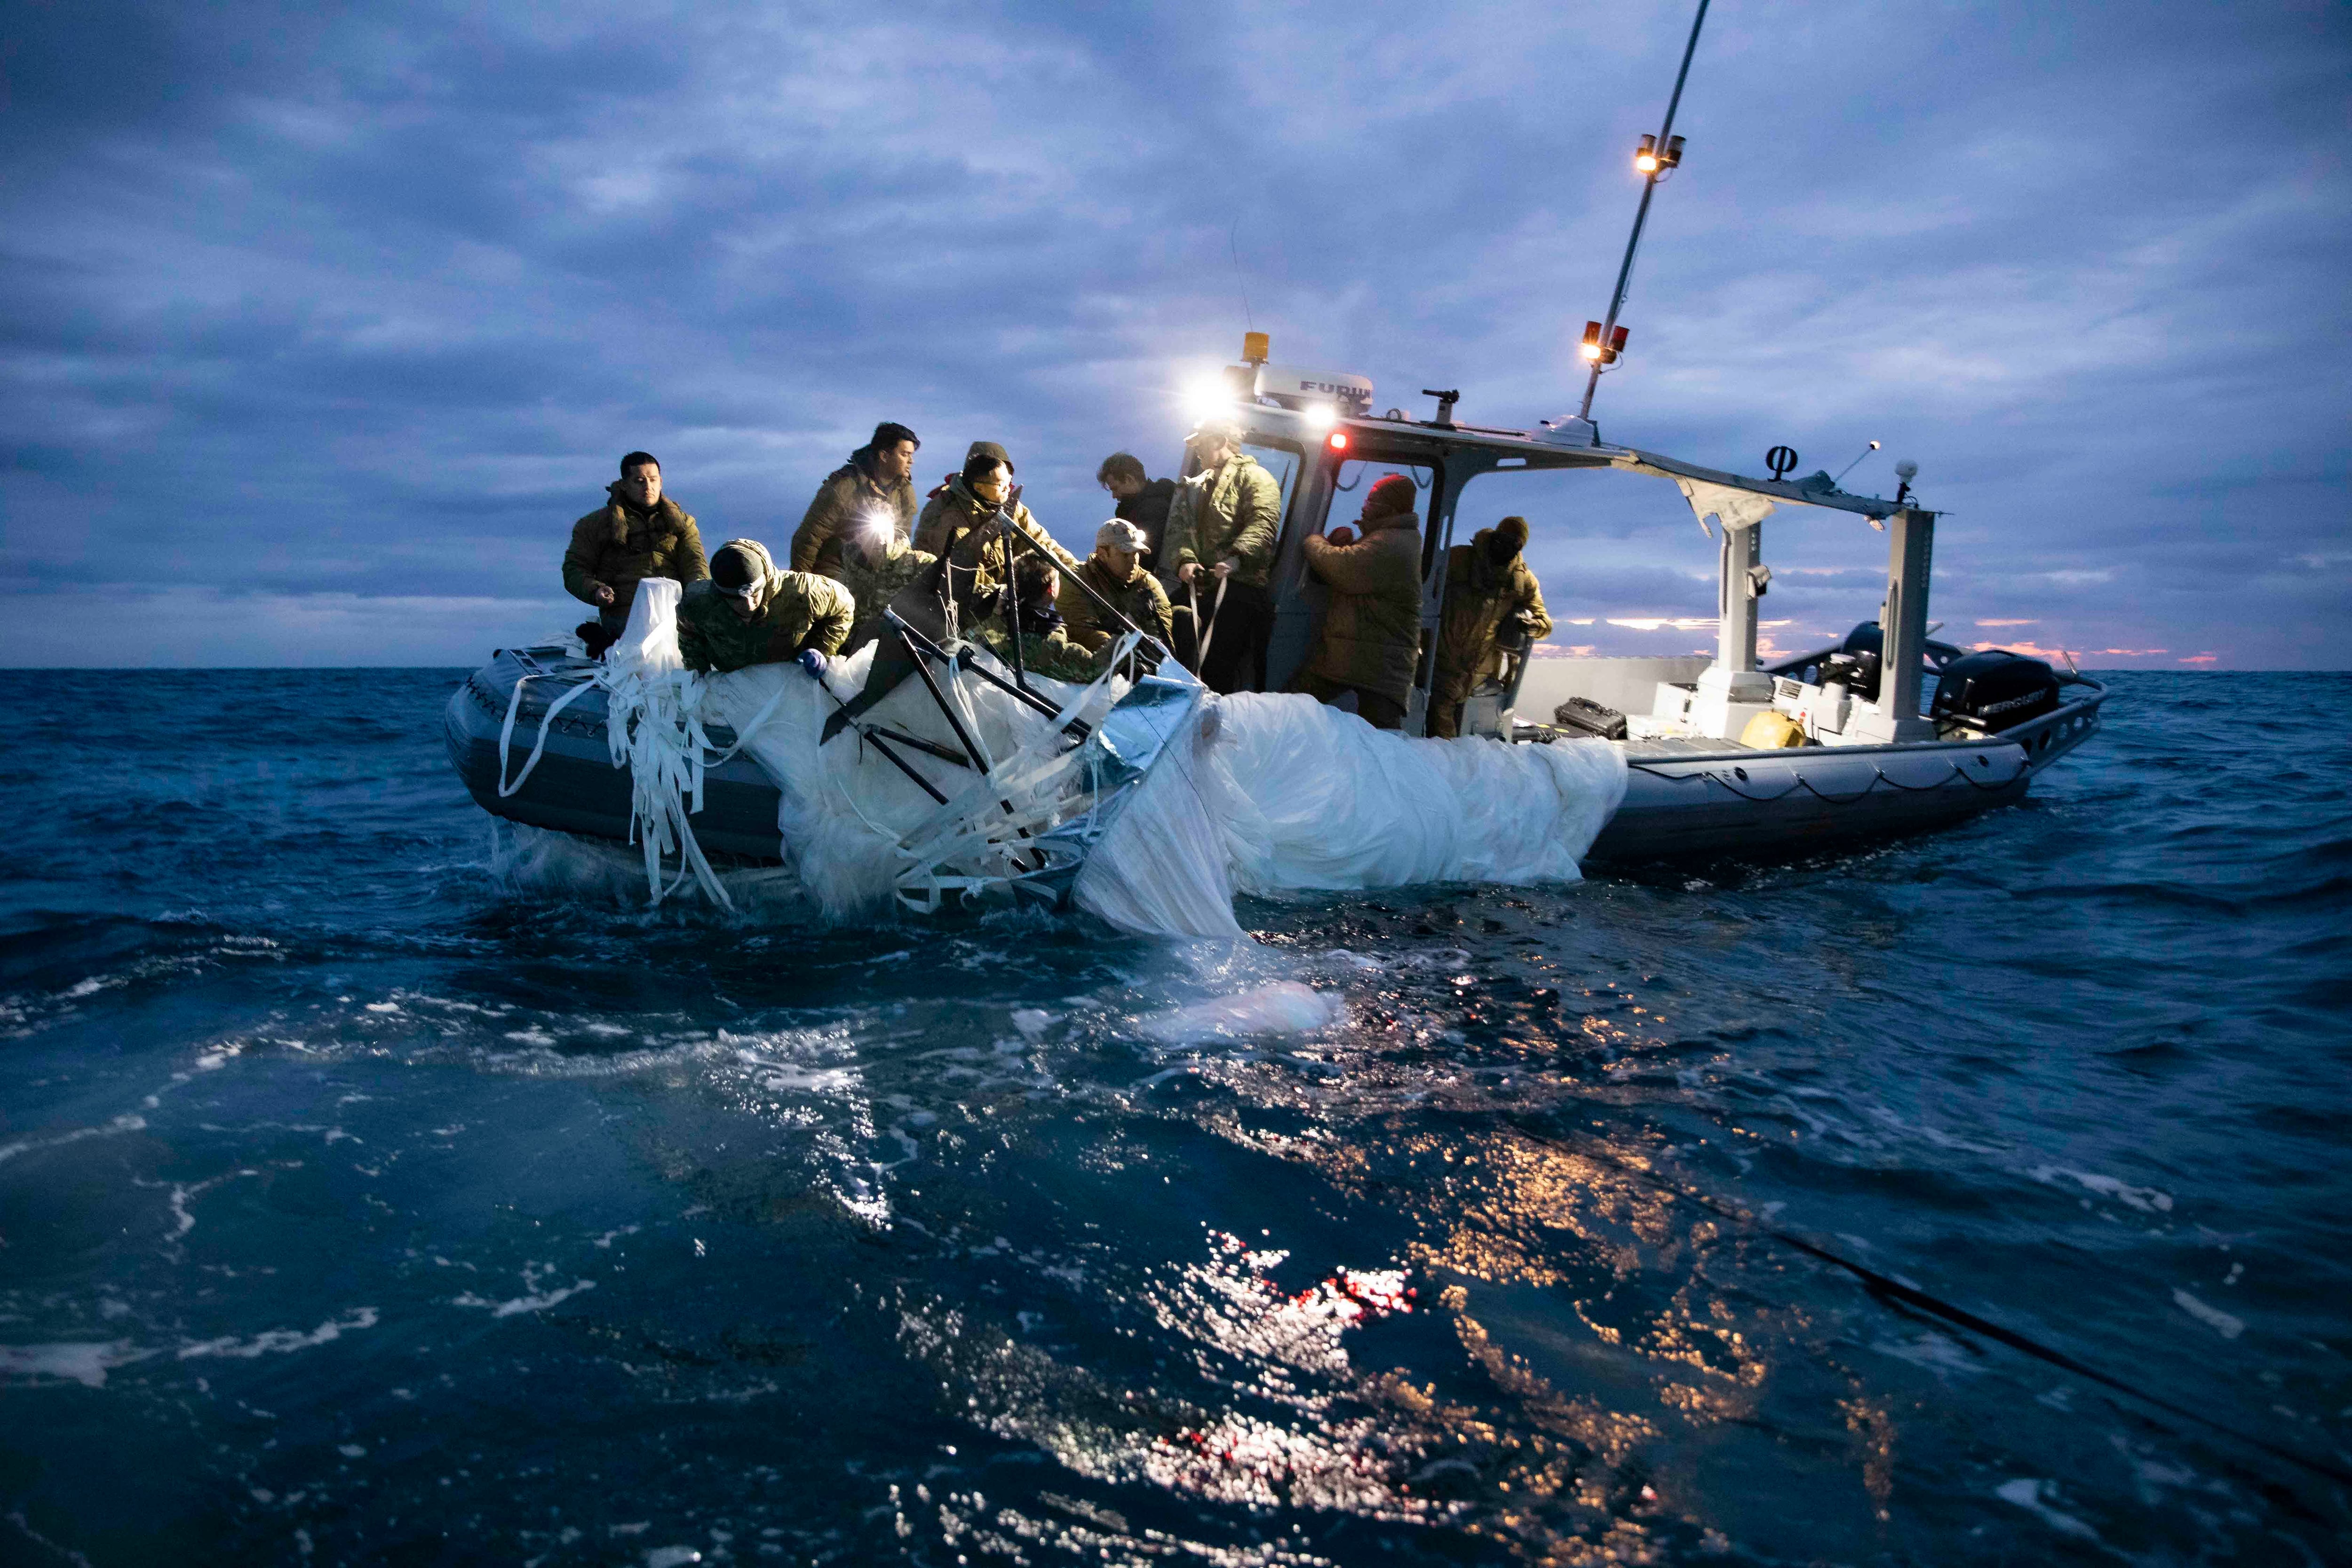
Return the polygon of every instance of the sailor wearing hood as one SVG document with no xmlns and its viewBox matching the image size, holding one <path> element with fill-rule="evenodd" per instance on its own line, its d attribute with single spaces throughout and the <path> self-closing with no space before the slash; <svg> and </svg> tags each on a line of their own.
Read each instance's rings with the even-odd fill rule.
<svg viewBox="0 0 2352 1568">
<path fill-rule="evenodd" d="M 1482 681 L 1501 676 L 1505 646 L 1524 647 L 1549 634 L 1552 627 L 1537 580 L 1522 557 L 1529 530 L 1524 517 L 1505 517 L 1495 528 L 1477 531 L 1471 544 L 1450 549 L 1427 734 L 1440 737 L 1456 737 L 1465 702 Z"/>
<path fill-rule="evenodd" d="M 638 580 L 667 577 L 689 586 L 709 575 L 695 519 L 663 493 L 661 469 L 653 455 L 637 450 L 621 459 L 619 481 L 608 486 L 608 505 L 576 520 L 562 568 L 564 586 L 568 593 L 598 610 L 598 622 L 580 628 L 592 657 L 599 656 L 625 626 Z"/>
<path fill-rule="evenodd" d="M 1007 578 L 1007 544 L 992 524 L 1000 507 L 1008 508 L 1013 528 L 1066 568 L 1075 570 L 1079 563 L 1054 541 L 1013 492 L 1011 482 L 1014 470 L 1005 448 L 994 442 L 982 441 L 971 444 L 962 470 L 930 497 L 917 525 L 913 543 L 918 550 L 949 557 L 954 569 L 959 602 L 984 615 Z"/>
<path fill-rule="evenodd" d="M 720 548 L 711 559 L 709 579 L 692 585 L 684 595 L 677 614 L 679 650 L 687 667 L 701 673 L 731 672 L 752 664 L 796 660 L 818 674 L 847 637 L 856 606 L 849 591 L 827 577 L 777 569 L 764 546 L 752 539 L 734 539 Z"/>
<path fill-rule="evenodd" d="M 1202 469 L 1176 489 L 1168 518 L 1160 569 L 1174 573 L 1170 587 L 1198 600 L 1198 637 L 1209 645 L 1196 661 L 1202 682 L 1219 693 L 1257 689 L 1264 685 L 1265 656 L 1274 620 L 1274 605 L 1268 588 L 1278 537 L 1281 500 L 1279 482 L 1241 447 L 1245 430 L 1236 421 L 1213 420 L 1200 426 L 1190 440 Z"/>
<path fill-rule="evenodd" d="M 1402 728 L 1414 678 L 1421 635 L 1421 543 L 1412 480 L 1394 474 L 1375 483 L 1366 499 L 1360 520 L 1363 537 L 1342 526 L 1328 538 L 1310 535 L 1304 542 L 1307 562 L 1313 575 L 1330 588 L 1330 596 L 1313 654 L 1292 685 L 1328 705 L 1353 692 L 1359 715 L 1380 729 Z"/>
</svg>

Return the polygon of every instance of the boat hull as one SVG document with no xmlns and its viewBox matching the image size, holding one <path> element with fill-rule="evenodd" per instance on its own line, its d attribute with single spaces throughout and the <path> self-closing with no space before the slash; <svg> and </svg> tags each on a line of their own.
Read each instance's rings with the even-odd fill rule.
<svg viewBox="0 0 2352 1568">
<path fill-rule="evenodd" d="M 1808 747 L 1781 750 L 1635 745 L 1629 747 L 1626 798 L 1589 850 L 1587 862 L 1604 865 L 1732 856 L 1770 857 L 1853 847 L 1943 827 L 2024 799 L 2033 777 L 2095 732 L 2104 689 L 2090 685 L 2088 694 L 2019 728 L 1980 740 L 1866 747 Z M 550 700 L 592 666 L 557 648 L 503 650 L 452 694 L 445 712 L 445 737 L 452 761 L 476 801 L 497 817 L 533 826 L 611 840 L 627 840 L 631 818 L 631 775 L 611 760 L 602 692 L 590 690 L 547 724 L 541 758 L 520 788 L 502 795 L 499 782 L 519 773 L 540 736 Z M 777 788 L 747 756 L 710 769 L 693 831 L 707 854 L 738 862 L 775 863 L 783 859 Z M 529 680 L 504 756 L 499 740 L 515 685 Z M 733 736 L 715 729 L 710 737 L 723 748 Z"/>
<path fill-rule="evenodd" d="M 626 767 L 614 767 L 608 742 L 604 692 L 591 689 L 545 725 L 545 746 L 538 764 L 513 794 L 501 794 L 501 768 L 509 780 L 520 772 L 540 736 L 551 702 L 593 666 L 558 649 L 501 650 L 453 693 L 445 708 L 445 741 L 453 764 L 476 802 L 495 816 L 530 826 L 625 841 L 632 816 L 632 777 Z M 775 864 L 782 860 L 778 789 L 750 758 L 737 756 L 706 773 L 702 809 L 692 820 L 696 839 L 708 856 L 739 862 Z M 509 745 L 502 756 L 500 738 L 514 687 L 528 680 Z M 710 737 L 721 748 L 732 743 L 733 733 L 718 727 Z"/>
<path fill-rule="evenodd" d="M 1628 747 L 1629 779 L 1625 799 L 1587 853 L 1590 863 L 1622 864 L 1660 860 L 1787 855 L 1865 844 L 1943 827 L 2025 799 L 2033 777 L 2095 734 L 2105 690 L 2086 683 L 2088 693 L 2032 722 L 1983 739 L 1855 747 L 1805 747 L 1777 750 L 1633 743 Z"/>
</svg>

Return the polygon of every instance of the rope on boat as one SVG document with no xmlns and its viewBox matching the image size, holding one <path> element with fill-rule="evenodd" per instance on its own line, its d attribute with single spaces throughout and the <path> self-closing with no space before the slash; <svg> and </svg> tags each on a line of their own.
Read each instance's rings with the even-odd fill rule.
<svg viewBox="0 0 2352 1568">
<path fill-rule="evenodd" d="M 1922 786 L 1906 785 L 1888 776 L 1883 768 L 1874 765 L 1872 781 L 1861 790 L 1843 797 L 1825 794 L 1801 774 L 1796 775 L 1794 782 L 1776 794 L 1767 795 L 1743 789 L 1727 779 L 1713 771 L 1669 772 L 1663 767 L 1628 758 L 1628 767 L 1674 783 L 1713 781 L 1738 797 L 1755 803 L 1772 803 L 1801 789 L 1828 804 L 1841 806 L 1855 803 L 1874 792 L 1882 782 L 1894 790 L 1908 793 L 1928 793 L 1948 787 L 1949 777 Z M 2008 779 L 1980 784 L 1957 762 L 1950 764 L 1950 775 L 1980 792 L 1995 793 L 2009 790 L 2026 771 L 2022 767 Z"/>
<path fill-rule="evenodd" d="M 733 902 L 700 847 L 687 819 L 700 810 L 706 773 L 737 756 L 776 713 L 787 688 L 781 686 L 754 717 L 738 730 L 733 744 L 721 751 L 711 742 L 700 718 L 701 677 L 689 672 L 620 671 L 604 664 L 581 674 L 541 716 L 534 744 L 521 770 L 508 779 L 513 736 L 526 688 L 534 680 L 564 678 L 530 671 L 517 677 L 499 740 L 499 796 L 504 800 L 519 792 L 542 758 L 550 729 L 558 715 L 589 690 L 607 692 L 606 739 L 614 766 L 632 772 L 632 816 L 627 841 L 643 845 L 651 904 L 657 905 L 691 878 L 719 905 L 732 912 Z M 674 854 L 679 862 L 677 875 L 665 883 L 661 863 Z"/>
</svg>

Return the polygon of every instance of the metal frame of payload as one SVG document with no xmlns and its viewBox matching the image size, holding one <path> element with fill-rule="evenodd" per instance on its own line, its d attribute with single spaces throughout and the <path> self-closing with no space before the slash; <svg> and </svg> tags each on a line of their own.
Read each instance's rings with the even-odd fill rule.
<svg viewBox="0 0 2352 1568">
<path fill-rule="evenodd" d="M 1002 896 L 1055 906 L 1066 903 L 1089 855 L 1200 706 L 1206 689 L 1160 648 L 1167 674 L 1149 671 L 1136 655 L 1148 636 L 1095 595 L 1122 632 L 1100 677 L 1087 685 L 1034 685 L 1015 652 L 1009 668 L 957 635 L 955 616 L 938 574 L 909 586 L 886 612 L 885 643 L 904 659 L 888 670 L 870 665 L 865 690 L 845 700 L 823 675 L 816 678 L 835 706 L 817 749 L 844 731 L 927 796 L 933 809 L 895 829 L 866 821 L 897 852 L 896 897 L 919 914 Z M 710 862 L 771 864 L 786 859 L 780 784 L 744 747 L 777 707 L 781 693 L 740 732 L 703 718 L 704 677 L 677 670 L 650 702 L 648 679 L 615 655 L 592 662 L 571 643 L 498 652 L 445 705 L 445 744 L 467 790 L 486 810 L 513 822 L 641 846 L 655 904 L 692 874 L 716 904 L 732 904 Z M 988 746 L 974 700 L 992 693 L 1028 718 L 1012 745 Z M 1010 547 L 1037 552 L 1083 592 L 1091 588 L 1015 531 L 1001 511 L 994 522 Z M 639 585 L 630 632 L 639 632 L 651 589 L 676 590 L 664 581 Z M 919 690 L 930 706 L 908 698 L 885 710 L 874 705 L 899 689 Z"/>
</svg>

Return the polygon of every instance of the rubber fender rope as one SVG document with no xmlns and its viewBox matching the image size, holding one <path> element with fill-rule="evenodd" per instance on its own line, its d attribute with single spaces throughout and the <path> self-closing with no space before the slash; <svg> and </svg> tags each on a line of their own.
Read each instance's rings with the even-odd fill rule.
<svg viewBox="0 0 2352 1568">
<path fill-rule="evenodd" d="M 1829 804 L 1840 806 L 1855 803 L 1870 795 L 1882 782 L 1894 790 L 1909 793 L 1932 792 L 1948 787 L 1949 778 L 1921 786 L 1904 785 L 1874 766 L 1874 779 L 1861 790 L 1843 798 L 1824 794 L 1800 773 L 1792 785 L 1779 793 L 1768 796 L 1742 789 L 1723 776 L 1713 772 L 1669 773 L 1658 767 L 1629 760 L 1628 767 L 1675 783 L 1713 781 L 1737 796 L 1755 803 L 1773 803 L 1801 789 Z M 1988 784 L 1977 782 L 1958 763 L 1951 764 L 1951 774 L 1973 789 L 1985 792 L 2000 792 L 2010 788 L 2025 770 L 2002 781 Z"/>
<path fill-rule="evenodd" d="M 2352 1469 L 2247 1433 L 2201 1412 L 2151 1393 L 2033 1339 L 1850 1260 L 1804 1238 L 1757 1222 L 1751 1213 L 1669 1181 L 1604 1149 L 1580 1147 L 1514 1121 L 1507 1124 L 1530 1141 L 1603 1161 L 1671 1197 L 1681 1198 L 1710 1213 L 1853 1275 L 1874 1295 L 1895 1301 L 1990 1340 L 2085 1380 L 2229 1437 L 2309 1472 L 2342 1483 L 2352 1484 Z"/>
</svg>

